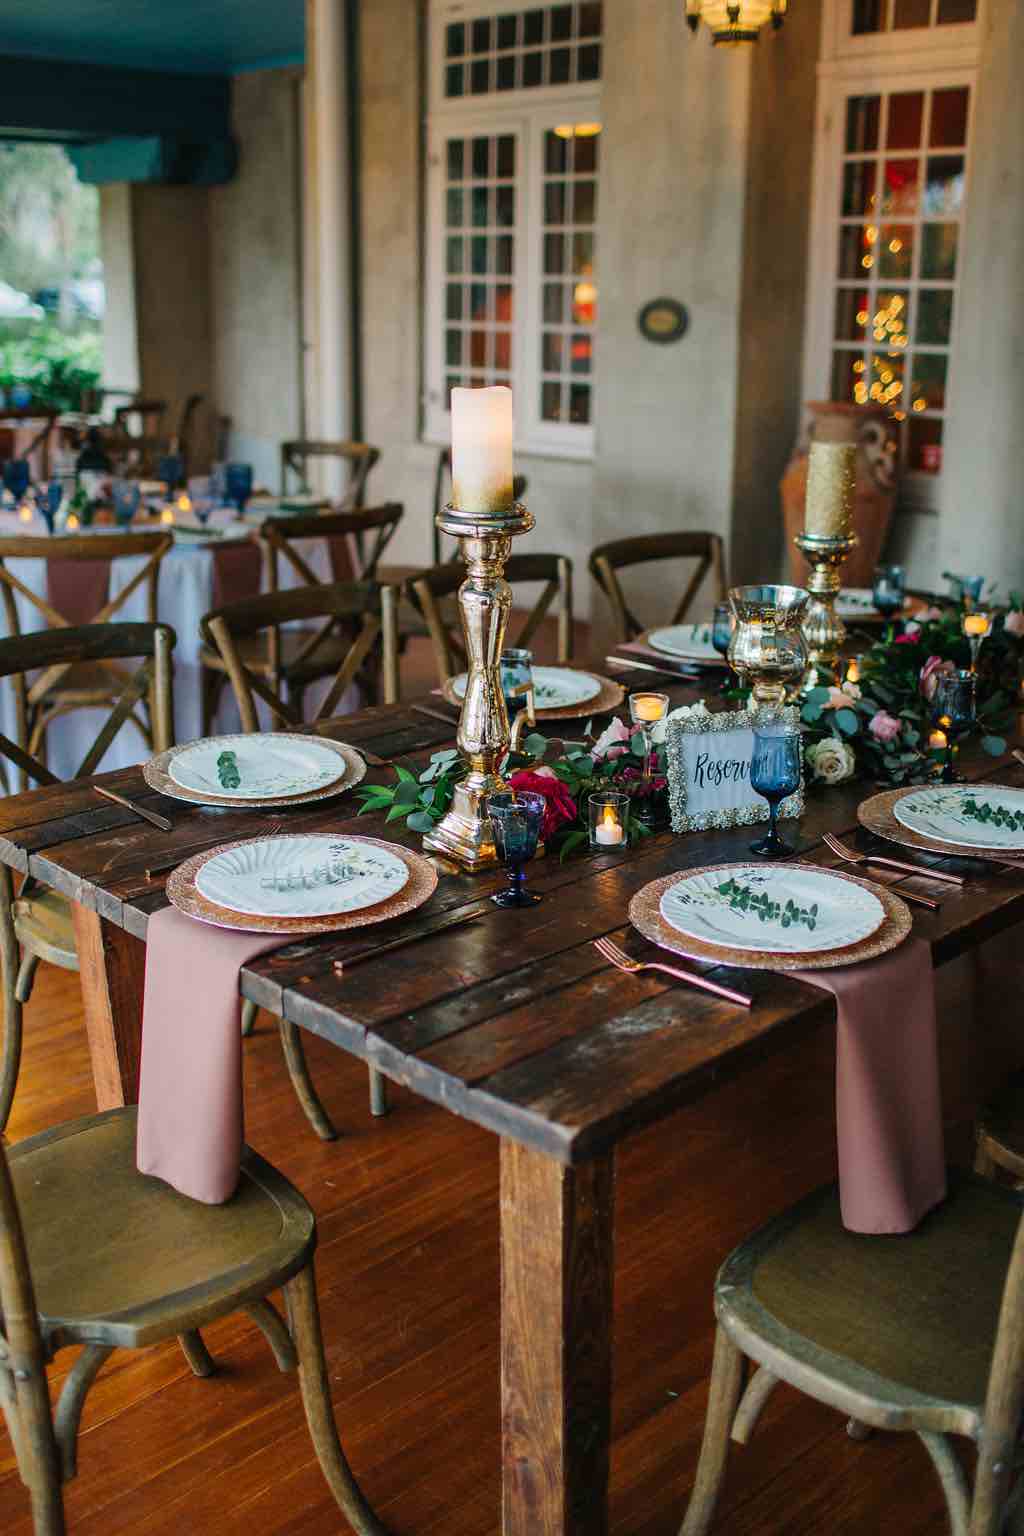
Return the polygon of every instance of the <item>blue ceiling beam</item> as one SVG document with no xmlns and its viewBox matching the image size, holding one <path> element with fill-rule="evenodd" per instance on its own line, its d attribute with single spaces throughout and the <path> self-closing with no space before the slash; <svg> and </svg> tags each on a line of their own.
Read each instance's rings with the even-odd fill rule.
<svg viewBox="0 0 1024 1536">
<path fill-rule="evenodd" d="M 0 78 L 5 82 L 0 97 L 0 137 L 33 137 L 68 142 L 121 136 L 183 138 L 194 144 L 230 137 L 230 81 L 229 76 L 118 68 L 0 55 Z"/>
</svg>

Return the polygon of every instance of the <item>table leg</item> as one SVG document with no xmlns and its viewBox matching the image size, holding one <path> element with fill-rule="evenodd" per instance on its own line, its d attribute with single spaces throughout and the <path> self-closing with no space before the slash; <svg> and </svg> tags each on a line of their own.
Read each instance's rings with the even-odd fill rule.
<svg viewBox="0 0 1024 1536">
<path fill-rule="evenodd" d="M 611 1367 L 614 1234 L 614 1166 L 611 1154 L 573 1169 L 510 1141 L 501 1142 L 503 1536 L 606 1536 L 611 1416 Z"/>
<path fill-rule="evenodd" d="M 144 942 L 76 901 L 71 903 L 81 977 L 85 1023 L 99 1111 L 137 1102 L 141 1045 L 145 950 Z"/>
</svg>

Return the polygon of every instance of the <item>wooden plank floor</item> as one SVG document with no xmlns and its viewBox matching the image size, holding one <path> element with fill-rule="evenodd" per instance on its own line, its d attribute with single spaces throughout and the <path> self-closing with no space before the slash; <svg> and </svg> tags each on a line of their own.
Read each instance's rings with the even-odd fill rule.
<svg viewBox="0 0 1024 1536">
<path fill-rule="evenodd" d="M 319 1284 L 336 1409 L 347 1449 L 368 1494 L 394 1532 L 487 1536 L 499 1529 L 497 1144 L 489 1135 L 393 1088 L 394 1114 L 375 1123 L 367 1113 L 365 1070 L 312 1037 L 306 1047 L 324 1102 L 347 1134 L 335 1144 L 321 1144 L 309 1133 L 285 1078 L 273 1022 L 261 1014 L 257 1035 L 246 1044 L 248 1136 L 311 1198 L 320 1224 Z M 828 1147 L 830 1046 L 822 1041 L 816 1060 L 779 1063 L 781 1101 L 794 1111 L 779 1125 L 758 1112 L 764 1079 L 746 1079 L 625 1144 L 619 1167 L 616 1377 L 611 1529 L 619 1536 L 675 1536 L 700 1445 L 711 1344 L 710 1292 L 715 1263 L 736 1239 L 789 1198 L 794 1133 Z M 207 1382 L 191 1377 L 176 1346 L 112 1357 L 85 1406 L 79 1477 L 66 1491 L 71 1536 L 193 1536 L 312 1536 L 344 1528 L 312 1457 L 293 1378 L 280 1376 L 254 1327 L 232 1319 L 206 1333 L 223 1371 Z M 718 1530 L 740 1536 L 944 1533 L 946 1525 L 936 1484 L 923 1450 L 910 1437 L 880 1436 L 861 1446 L 848 1440 L 836 1415 L 780 1389 L 751 1447 L 734 1453 Z M 12 1141 L 93 1107 L 76 978 L 43 966 L 26 1017 L 26 1058 L 11 1126 Z M 29 1536 L 31 1524 L 8 1441 L 0 1428 L 0 1529 L 8 1536 Z M 750 1168 L 721 1154 L 757 1119 Z M 701 1212 L 698 1230 L 673 1218 L 673 1191 Z M 828 1155 L 813 1153 L 809 1184 L 829 1176 Z M 52 1373 L 59 1381 L 75 1354 L 67 1350 Z"/>
</svg>

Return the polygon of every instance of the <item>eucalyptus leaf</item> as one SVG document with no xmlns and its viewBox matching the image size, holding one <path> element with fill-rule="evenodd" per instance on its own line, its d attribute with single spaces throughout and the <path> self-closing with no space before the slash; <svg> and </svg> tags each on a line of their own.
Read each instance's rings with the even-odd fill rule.
<svg viewBox="0 0 1024 1536">
<path fill-rule="evenodd" d="M 417 803 L 420 797 L 421 790 L 417 780 L 404 780 L 397 786 L 394 797 L 394 805 L 408 807 Z"/>
<path fill-rule="evenodd" d="M 406 825 L 411 830 L 422 833 L 428 833 L 433 830 L 435 824 L 433 819 L 427 811 L 421 810 L 415 810 L 408 816 Z"/>
<path fill-rule="evenodd" d="M 814 701 L 813 703 L 809 696 L 803 707 L 801 714 L 803 720 L 807 723 L 812 724 L 819 721 L 823 712 L 822 706 Z"/>
<path fill-rule="evenodd" d="M 1000 756 L 1007 751 L 1007 744 L 1004 738 L 993 735 L 983 735 L 981 742 L 982 748 L 988 754 L 994 756 Z"/>
<path fill-rule="evenodd" d="M 844 707 L 836 711 L 834 715 L 834 721 L 837 729 L 843 734 L 849 736 L 855 735 L 859 728 L 859 724 L 856 713 L 852 710 Z"/>
<path fill-rule="evenodd" d="M 827 687 L 817 686 L 808 691 L 804 703 L 824 707 L 828 702 L 831 690 Z"/>
<path fill-rule="evenodd" d="M 542 756 L 546 749 L 547 745 L 547 739 L 538 733 L 534 732 L 527 736 L 523 742 L 523 746 L 526 752 L 531 756 L 536 758 Z"/>
</svg>

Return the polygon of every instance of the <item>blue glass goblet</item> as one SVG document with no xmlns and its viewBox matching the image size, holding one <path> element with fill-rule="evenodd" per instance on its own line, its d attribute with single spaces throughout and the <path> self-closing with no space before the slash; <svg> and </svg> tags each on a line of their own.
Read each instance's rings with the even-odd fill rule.
<svg viewBox="0 0 1024 1536">
<path fill-rule="evenodd" d="M 159 457 L 157 465 L 157 474 L 156 478 L 165 484 L 168 498 L 170 498 L 175 489 L 182 483 L 184 472 L 184 463 L 182 457 L 178 454 L 169 454 Z"/>
<path fill-rule="evenodd" d="M 141 498 L 141 491 L 137 481 L 119 478 L 112 482 L 111 489 L 115 519 L 118 526 L 125 527 L 131 525 L 139 509 Z"/>
<path fill-rule="evenodd" d="M 3 475 L 4 488 L 10 492 L 16 503 L 21 501 L 28 490 L 31 481 L 30 468 L 28 461 L 22 458 L 9 460 L 4 466 Z"/>
<path fill-rule="evenodd" d="M 751 852 L 766 858 L 786 857 L 795 851 L 780 838 L 777 831 L 777 816 L 779 804 L 798 789 L 801 781 L 802 736 L 799 727 L 776 722 L 755 728 L 751 768 L 751 787 L 768 802 L 770 817 L 769 834 L 751 845 Z"/>
<path fill-rule="evenodd" d="M 962 776 L 957 773 L 954 766 L 954 749 L 957 741 L 973 729 L 976 719 L 976 677 L 970 670 L 939 676 L 931 704 L 932 723 L 945 734 L 945 752 L 942 780 L 946 784 L 962 782 Z"/>
<path fill-rule="evenodd" d="M 510 649 L 500 652 L 500 677 L 502 692 L 510 719 L 525 707 L 526 701 L 525 691 L 517 692 L 532 683 L 532 652 L 527 649 Z"/>
<path fill-rule="evenodd" d="M 902 610 L 905 596 L 905 580 L 903 567 L 898 565 L 881 565 L 876 567 L 873 591 L 873 600 L 875 608 L 887 619 L 895 618 Z"/>
<path fill-rule="evenodd" d="M 61 482 L 53 478 L 45 487 L 41 486 L 36 487 L 35 493 L 36 507 L 46 526 L 48 533 L 53 534 L 55 519 L 63 498 L 63 488 Z"/>
<path fill-rule="evenodd" d="M 243 463 L 231 463 L 226 466 L 224 476 L 226 499 L 235 506 L 239 516 L 243 515 L 246 505 L 252 494 L 253 478 L 252 465 Z"/>
<path fill-rule="evenodd" d="M 734 622 L 732 608 L 727 601 L 715 605 L 713 616 L 711 636 L 713 646 L 726 664 L 725 674 L 721 687 L 723 693 L 728 691 L 732 683 L 732 679 L 727 663 L 727 655 L 733 631 Z"/>
<path fill-rule="evenodd" d="M 532 906 L 540 902 L 542 897 L 525 889 L 524 866 L 536 853 L 546 807 L 545 796 L 529 791 L 505 791 L 490 796 L 487 803 L 487 813 L 490 818 L 497 854 L 508 875 L 508 888 L 492 896 L 493 903 L 502 908 L 519 908 Z"/>
</svg>

